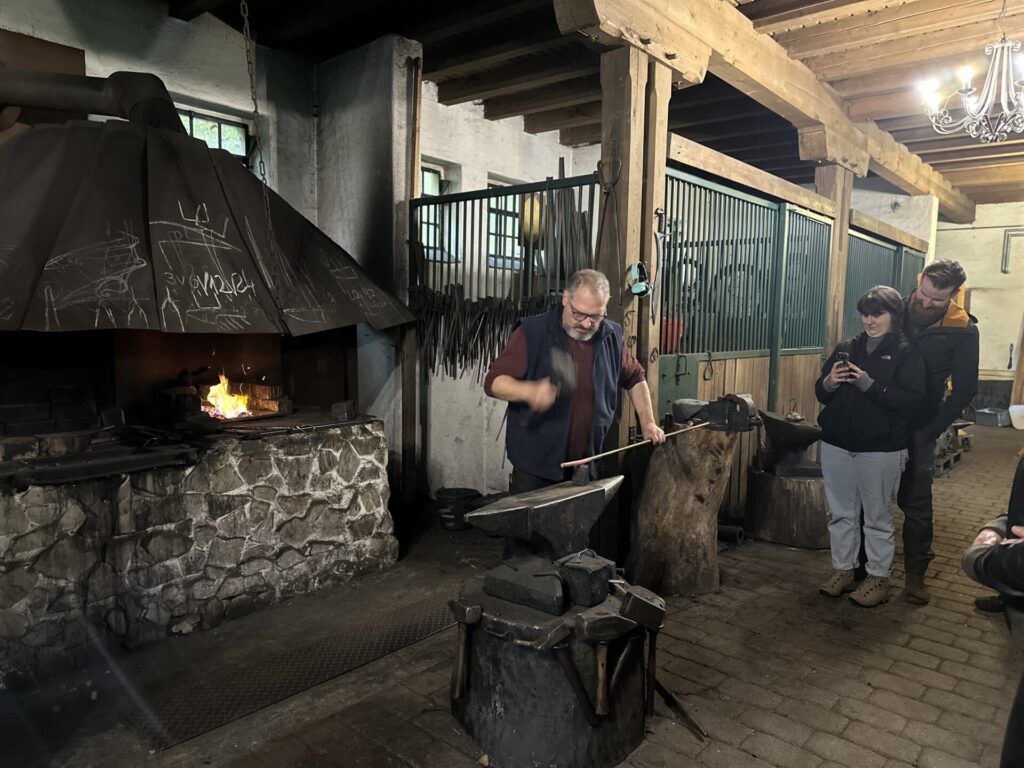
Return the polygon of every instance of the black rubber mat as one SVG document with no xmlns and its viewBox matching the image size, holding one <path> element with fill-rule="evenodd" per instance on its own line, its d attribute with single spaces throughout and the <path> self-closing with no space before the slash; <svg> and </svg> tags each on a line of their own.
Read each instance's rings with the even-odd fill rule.
<svg viewBox="0 0 1024 768">
<path fill-rule="evenodd" d="M 197 680 L 175 681 L 155 689 L 141 692 L 146 704 L 132 718 L 133 724 L 145 733 L 156 750 L 166 749 L 317 685 L 421 640 L 454 624 L 447 602 L 448 592 L 444 591 L 416 603 L 403 605 L 376 618 L 373 624 L 354 626 L 348 631 L 323 638 L 306 646 L 266 658 L 255 665 L 222 669 Z"/>
</svg>

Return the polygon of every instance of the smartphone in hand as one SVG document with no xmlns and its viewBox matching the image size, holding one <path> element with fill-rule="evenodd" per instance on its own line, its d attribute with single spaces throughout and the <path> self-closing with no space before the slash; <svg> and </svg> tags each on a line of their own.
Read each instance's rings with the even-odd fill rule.
<svg viewBox="0 0 1024 768">
<path fill-rule="evenodd" d="M 836 354 L 837 361 L 844 367 L 848 367 L 849 362 L 850 358 L 849 352 L 843 351 L 838 351 Z"/>
</svg>

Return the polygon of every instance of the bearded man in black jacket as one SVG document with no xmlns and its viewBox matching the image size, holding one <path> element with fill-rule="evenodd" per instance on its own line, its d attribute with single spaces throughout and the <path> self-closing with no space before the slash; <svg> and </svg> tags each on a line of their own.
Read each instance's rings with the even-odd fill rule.
<svg viewBox="0 0 1024 768">
<path fill-rule="evenodd" d="M 904 301 L 903 330 L 910 343 L 922 354 L 927 372 L 925 402 L 915 420 L 908 461 L 900 482 L 898 504 L 904 514 L 903 540 L 905 571 L 905 597 L 910 603 L 925 604 L 931 599 L 923 578 L 932 559 L 933 517 L 932 491 L 936 440 L 960 415 L 976 394 L 978 385 L 979 337 L 975 319 L 952 299 L 966 280 L 966 273 L 957 261 L 945 259 L 930 263 L 924 268 L 918 287 Z M 952 380 L 952 389 L 946 397 L 946 380 Z"/>
</svg>

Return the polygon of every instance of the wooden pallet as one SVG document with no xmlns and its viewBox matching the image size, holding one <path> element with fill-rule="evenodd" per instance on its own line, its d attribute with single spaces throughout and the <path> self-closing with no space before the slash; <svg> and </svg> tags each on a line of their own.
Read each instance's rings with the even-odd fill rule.
<svg viewBox="0 0 1024 768">
<path fill-rule="evenodd" d="M 934 476 L 938 477 L 952 469 L 955 465 L 961 461 L 964 452 L 962 449 L 955 452 L 946 454 L 940 458 L 936 458 L 934 466 Z"/>
</svg>

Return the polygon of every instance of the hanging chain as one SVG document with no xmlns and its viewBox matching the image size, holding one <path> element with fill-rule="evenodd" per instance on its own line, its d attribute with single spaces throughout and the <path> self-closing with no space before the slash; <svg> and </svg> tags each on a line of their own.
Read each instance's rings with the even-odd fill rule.
<svg viewBox="0 0 1024 768">
<path fill-rule="evenodd" d="M 1006 9 L 1006 0 L 1003 0 L 1001 10 L 996 20 L 997 27 L 999 28 L 1001 34 L 1001 38 L 1005 41 L 1006 35 L 1002 22 L 1005 15 Z"/>
<path fill-rule="evenodd" d="M 269 190 L 263 153 L 261 126 L 261 117 L 259 109 L 256 83 L 255 64 L 255 43 L 251 33 L 248 0 L 240 0 L 240 10 L 243 23 L 243 33 L 251 99 L 253 107 L 252 116 L 254 135 L 254 147 L 261 184 L 267 230 L 267 255 L 271 262 L 271 274 L 263 278 L 269 277 L 270 287 L 273 294 L 277 311 L 280 317 L 281 311 L 278 272 L 279 255 L 277 250 L 270 205 Z M 286 325 L 281 329 L 286 332 Z"/>
</svg>

